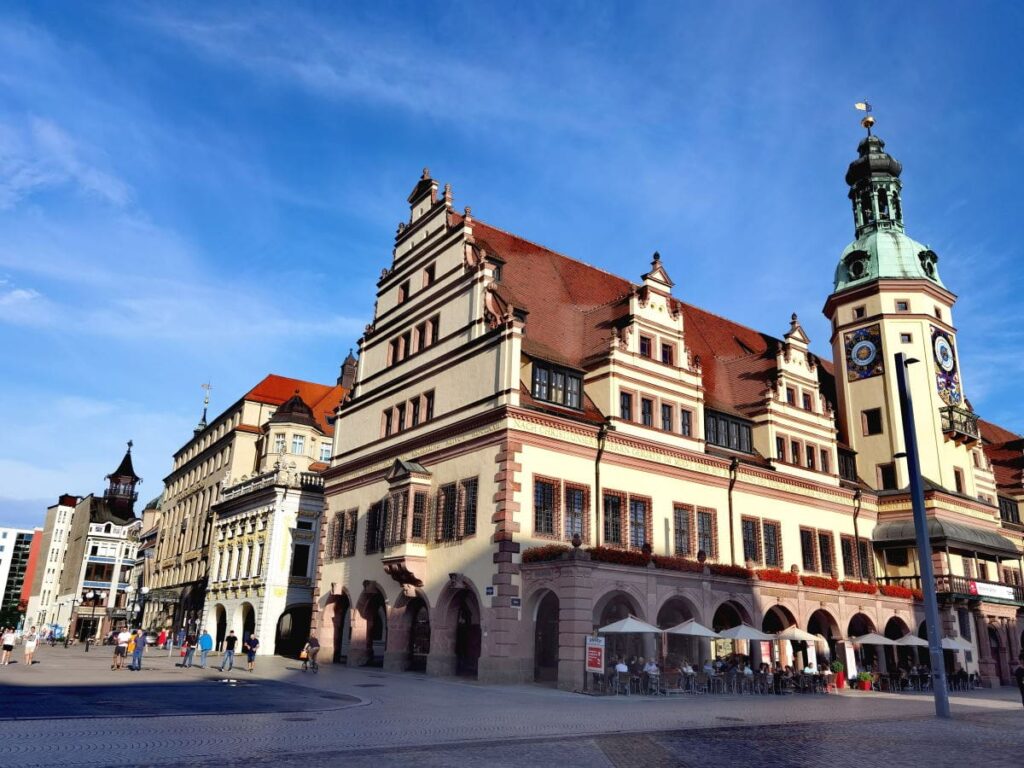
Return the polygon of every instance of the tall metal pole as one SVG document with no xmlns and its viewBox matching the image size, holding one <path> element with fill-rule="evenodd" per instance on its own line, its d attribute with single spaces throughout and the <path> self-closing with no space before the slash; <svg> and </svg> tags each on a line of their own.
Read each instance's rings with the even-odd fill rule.
<svg viewBox="0 0 1024 768">
<path fill-rule="evenodd" d="M 903 353 L 897 353 L 895 357 L 896 371 L 911 495 L 925 611 L 931 670 L 936 716 L 942 718 L 951 718 L 947 688 L 945 667 L 942 649 L 937 598 L 932 559 L 932 551 L 928 532 L 918 447 L 911 394 L 907 385 L 906 366 L 917 361 L 913 359 L 907 359 Z"/>
</svg>

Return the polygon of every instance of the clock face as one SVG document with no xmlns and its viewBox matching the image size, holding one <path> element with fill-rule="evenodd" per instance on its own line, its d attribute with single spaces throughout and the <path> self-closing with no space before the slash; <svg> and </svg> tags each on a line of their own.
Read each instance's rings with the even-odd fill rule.
<svg viewBox="0 0 1024 768">
<path fill-rule="evenodd" d="M 936 362 L 943 371 L 949 372 L 953 370 L 955 363 L 954 354 L 952 348 L 947 339 L 940 335 L 935 337 L 934 346 L 934 351 Z"/>
<path fill-rule="evenodd" d="M 852 346 L 850 358 L 853 364 L 859 367 L 867 367 L 873 364 L 877 356 L 877 348 L 873 341 L 869 339 L 863 339 Z"/>
</svg>

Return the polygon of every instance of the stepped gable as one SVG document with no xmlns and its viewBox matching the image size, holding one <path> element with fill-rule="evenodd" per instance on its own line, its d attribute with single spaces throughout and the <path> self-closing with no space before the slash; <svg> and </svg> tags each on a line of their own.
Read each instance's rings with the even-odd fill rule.
<svg viewBox="0 0 1024 768">
<path fill-rule="evenodd" d="M 344 396 L 348 391 L 339 385 L 326 385 L 270 374 L 244 395 L 244 399 L 276 406 L 281 406 L 296 395 L 311 409 L 317 424 L 326 436 L 333 435 L 333 424 L 329 421 Z"/>
<path fill-rule="evenodd" d="M 1024 437 L 983 419 L 979 419 L 979 425 L 984 443 L 982 448 L 991 463 L 997 486 L 1000 490 L 1013 491 L 1024 491 Z"/>
</svg>

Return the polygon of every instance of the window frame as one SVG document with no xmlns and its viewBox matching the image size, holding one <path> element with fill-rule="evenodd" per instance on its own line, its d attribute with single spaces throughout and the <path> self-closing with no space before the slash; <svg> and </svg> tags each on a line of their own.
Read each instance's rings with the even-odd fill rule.
<svg viewBox="0 0 1024 768">
<path fill-rule="evenodd" d="M 561 539 L 561 527 L 559 519 L 560 512 L 559 498 L 561 491 L 561 484 L 558 479 L 535 474 L 533 476 L 532 495 L 533 508 L 532 519 L 534 536 L 538 538 Z M 544 511 L 539 504 L 545 500 L 550 500 L 550 507 Z M 549 499 L 541 500 L 540 495 L 546 488 Z M 541 516 L 542 510 L 548 525 L 542 525 Z"/>
</svg>

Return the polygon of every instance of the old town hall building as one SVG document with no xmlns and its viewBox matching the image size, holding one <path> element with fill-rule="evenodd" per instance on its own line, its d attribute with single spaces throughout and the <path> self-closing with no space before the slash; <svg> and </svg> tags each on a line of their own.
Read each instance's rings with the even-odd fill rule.
<svg viewBox="0 0 1024 768">
<path fill-rule="evenodd" d="M 953 294 L 940 278 L 939 255 L 905 234 L 900 165 L 870 133 L 846 174 L 856 239 L 842 252 L 823 311 L 832 323 L 832 360 L 815 356 L 797 316 L 779 320 L 772 335 L 755 331 L 687 303 L 673 293 L 670 266 L 657 255 L 636 283 L 589 266 L 454 210 L 451 193 L 425 171 L 409 197 L 410 217 L 398 227 L 391 264 L 381 273 L 374 316 L 360 342 L 356 385 L 336 413 L 312 616 L 327 660 L 477 677 L 483 681 L 551 680 L 568 689 L 581 687 L 585 638 L 597 627 L 630 614 L 665 628 L 691 617 L 718 630 L 745 622 L 771 632 L 794 626 L 824 637 L 817 654 L 847 654 L 848 638 L 875 631 L 894 638 L 924 630 L 893 359 L 899 351 L 920 361 L 907 369 L 916 413 L 943 633 L 971 643 L 953 659 L 993 685 L 1006 680 L 1021 645 L 1021 572 L 1024 439 L 978 418 L 960 370 Z M 668 651 L 693 660 L 727 649 L 673 637 Z M 855 648 L 860 663 L 893 664 L 895 653 Z M 756 652 L 787 657 L 796 648 L 765 645 Z"/>
</svg>

